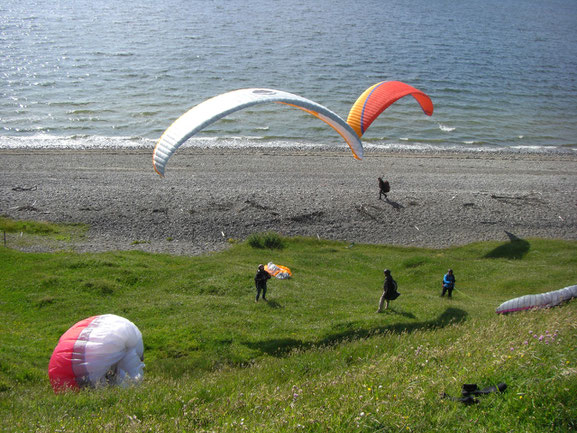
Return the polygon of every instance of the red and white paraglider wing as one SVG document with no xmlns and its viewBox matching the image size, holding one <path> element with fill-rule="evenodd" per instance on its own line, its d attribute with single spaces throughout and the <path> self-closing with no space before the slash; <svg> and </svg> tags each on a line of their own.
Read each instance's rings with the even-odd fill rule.
<svg viewBox="0 0 577 433">
<path fill-rule="evenodd" d="M 54 350 L 49 363 L 49 375 L 50 381 L 54 390 L 64 389 L 68 388 L 75 389 L 79 388 L 80 386 L 76 379 L 76 375 L 74 371 L 72 359 L 80 356 L 74 353 L 74 347 L 81 333 L 97 316 L 95 316 L 83 320 L 77 323 L 65 332 L 60 338 L 58 344 Z"/>
<path fill-rule="evenodd" d="M 49 378 L 55 391 L 107 384 L 120 384 L 129 378 L 135 381 L 141 380 L 144 366 L 143 361 L 143 347 L 142 336 L 139 330 L 133 323 L 126 319 L 115 315 L 108 314 L 89 318 L 77 323 L 66 332 L 60 339 L 53 353 L 49 366 Z"/>
</svg>

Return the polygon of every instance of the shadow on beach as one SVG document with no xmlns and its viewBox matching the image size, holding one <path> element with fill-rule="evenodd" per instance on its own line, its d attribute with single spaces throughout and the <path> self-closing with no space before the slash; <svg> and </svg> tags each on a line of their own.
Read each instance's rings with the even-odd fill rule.
<svg viewBox="0 0 577 433">
<path fill-rule="evenodd" d="M 358 212 L 363 215 L 375 221 L 380 222 L 386 219 L 386 217 L 383 213 L 386 207 L 382 205 L 368 204 L 359 204 L 355 206 L 355 207 Z M 394 209 L 398 211 L 405 208 L 405 206 L 395 201 L 385 198 L 383 202 L 389 205 Z"/>
<path fill-rule="evenodd" d="M 390 199 L 387 198 L 385 199 L 386 203 L 387 203 L 392 206 L 395 210 L 399 210 L 404 208 L 405 206 L 395 201 L 390 200 Z"/>
<path fill-rule="evenodd" d="M 243 344 L 252 349 L 258 350 L 262 353 L 277 357 L 283 357 L 295 349 L 301 349 L 306 350 L 338 344 L 342 342 L 361 339 L 380 334 L 392 333 L 399 334 L 404 332 L 409 333 L 420 330 L 429 329 L 429 330 L 442 328 L 451 324 L 464 322 L 469 314 L 463 310 L 450 307 L 435 319 L 427 321 L 412 323 L 398 323 L 385 326 L 369 328 L 346 329 L 329 335 L 317 342 L 308 342 L 291 338 L 287 338 L 264 340 L 256 342 L 243 342 Z M 415 317 L 411 313 L 397 312 L 392 310 L 393 313 L 402 315 L 406 317 Z M 352 324 L 345 324 L 346 328 Z"/>
</svg>

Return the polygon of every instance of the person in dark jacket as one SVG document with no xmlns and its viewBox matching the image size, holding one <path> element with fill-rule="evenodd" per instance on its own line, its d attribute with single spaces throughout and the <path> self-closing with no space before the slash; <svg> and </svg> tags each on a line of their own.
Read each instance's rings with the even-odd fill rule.
<svg viewBox="0 0 577 433">
<path fill-rule="evenodd" d="M 447 274 L 444 275 L 442 287 L 442 292 L 441 297 L 443 297 L 448 291 L 448 297 L 451 298 L 455 283 L 455 278 L 453 274 L 453 270 L 449 268 Z"/>
<path fill-rule="evenodd" d="M 384 180 L 380 177 L 378 178 L 379 188 L 379 201 L 381 198 L 383 194 L 387 200 L 387 193 L 390 192 L 390 184 L 388 181 Z"/>
<path fill-rule="evenodd" d="M 262 299 L 266 301 L 267 281 L 271 276 L 265 269 L 263 264 L 259 264 L 257 272 L 255 276 L 255 283 L 257 292 L 255 302 L 258 302 L 261 293 L 262 291 Z"/>
<path fill-rule="evenodd" d="M 389 305 L 389 301 L 396 299 L 400 295 L 397 291 L 397 283 L 392 277 L 391 273 L 389 269 L 384 270 L 385 279 L 383 289 L 383 293 L 380 299 L 378 308 L 377 313 L 382 312 L 384 304 L 384 309 L 387 309 Z"/>
</svg>

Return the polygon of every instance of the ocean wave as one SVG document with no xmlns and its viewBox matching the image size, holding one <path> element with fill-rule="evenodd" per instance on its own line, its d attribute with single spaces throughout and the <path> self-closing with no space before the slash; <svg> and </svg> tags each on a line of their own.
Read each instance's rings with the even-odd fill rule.
<svg viewBox="0 0 577 433">
<path fill-rule="evenodd" d="M 47 134 L 37 134 L 29 136 L 0 136 L 0 149 L 74 149 L 78 150 L 95 149 L 148 149 L 152 152 L 157 141 L 156 139 L 133 136 L 126 136 L 112 137 L 77 134 L 66 136 L 55 136 Z M 460 143 L 428 142 L 405 138 L 397 141 L 378 141 L 364 142 L 364 147 L 366 151 L 437 152 L 447 151 L 452 152 L 536 153 L 573 154 L 577 153 L 577 145 L 554 146 L 520 145 L 501 146 L 479 142 L 473 140 Z M 183 148 L 189 147 L 204 148 L 258 148 L 340 150 L 348 150 L 348 146 L 333 141 L 323 142 L 314 142 L 299 140 L 292 140 L 281 137 L 266 136 L 256 137 L 231 136 L 227 137 L 193 137 L 183 144 Z"/>
<path fill-rule="evenodd" d="M 438 125 L 440 130 L 444 132 L 452 132 L 456 130 L 456 128 L 454 127 L 450 127 L 439 123 Z"/>
<path fill-rule="evenodd" d="M 118 149 L 127 148 L 149 148 L 152 150 L 155 144 L 155 140 L 138 137 L 110 137 L 76 134 L 68 136 L 56 136 L 45 134 L 39 134 L 25 137 L 0 137 L 0 149 L 98 149 L 113 148 Z"/>
</svg>

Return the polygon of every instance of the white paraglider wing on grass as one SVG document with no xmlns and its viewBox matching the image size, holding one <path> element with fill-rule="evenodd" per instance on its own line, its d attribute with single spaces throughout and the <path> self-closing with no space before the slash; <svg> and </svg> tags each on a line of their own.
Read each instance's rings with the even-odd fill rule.
<svg viewBox="0 0 577 433">
<path fill-rule="evenodd" d="M 535 308 L 546 308 L 556 306 L 570 299 L 577 297 L 577 285 L 573 285 L 557 290 L 538 294 L 526 295 L 509 300 L 501 304 L 496 310 L 497 314 L 511 313 L 511 312 L 527 310 Z"/>
<path fill-rule="evenodd" d="M 90 333 L 90 337 L 85 346 L 85 359 L 83 368 L 85 368 L 89 382 L 95 384 L 105 381 L 113 381 L 115 385 L 121 383 L 128 377 L 135 381 L 141 380 L 144 366 L 141 360 L 143 353 L 143 345 L 141 333 L 132 322 L 115 315 L 102 315 L 99 323 Z M 114 377 L 105 377 L 113 367 Z"/>
<path fill-rule="evenodd" d="M 162 135 L 155 147 L 153 154 L 153 165 L 155 170 L 159 175 L 164 176 L 165 167 L 167 162 L 175 151 L 188 139 L 209 125 L 234 112 L 254 105 L 271 102 L 286 104 L 300 109 L 319 118 L 337 131 L 347 143 L 356 159 L 362 159 L 363 155 L 362 143 L 354 130 L 339 116 L 327 108 L 315 102 L 294 94 L 272 89 L 250 88 L 236 90 L 219 95 L 207 100 L 192 108 L 176 120 Z"/>
</svg>

